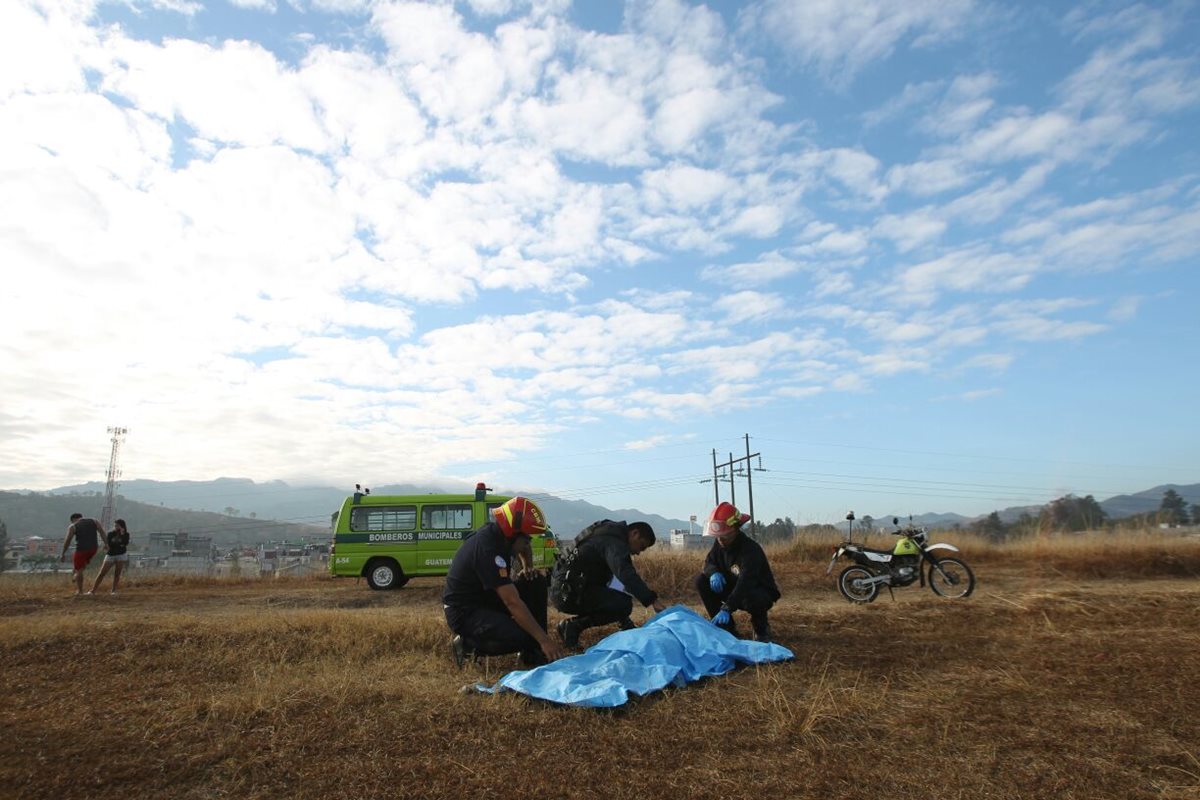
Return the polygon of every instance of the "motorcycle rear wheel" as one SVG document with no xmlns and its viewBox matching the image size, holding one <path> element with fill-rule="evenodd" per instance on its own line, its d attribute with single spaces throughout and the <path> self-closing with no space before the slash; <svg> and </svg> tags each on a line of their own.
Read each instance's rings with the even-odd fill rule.
<svg viewBox="0 0 1200 800">
<path fill-rule="evenodd" d="M 838 579 L 838 587 L 842 595 L 851 602 L 862 604 L 874 601 L 879 594 L 879 585 L 875 583 L 863 584 L 862 581 L 871 579 L 875 576 L 868 570 L 860 566 L 849 566 L 841 572 Z"/>
<path fill-rule="evenodd" d="M 965 562 L 955 558 L 942 558 L 929 566 L 928 580 L 930 587 L 935 594 L 948 599 L 959 599 L 968 597 L 973 591 L 975 584 L 975 578 L 972 571 Z"/>
</svg>

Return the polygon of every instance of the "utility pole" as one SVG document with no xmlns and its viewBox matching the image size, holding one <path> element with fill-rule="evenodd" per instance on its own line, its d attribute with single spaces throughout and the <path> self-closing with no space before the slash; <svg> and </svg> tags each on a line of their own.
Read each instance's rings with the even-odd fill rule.
<svg viewBox="0 0 1200 800">
<path fill-rule="evenodd" d="M 114 517 L 115 499 L 117 481 L 121 474 L 118 466 L 120 449 L 124 438 L 128 431 L 127 427 L 107 427 L 107 431 L 111 436 L 112 447 L 107 476 L 107 481 L 104 505 L 101 516 L 101 524 L 103 529 L 106 533 L 110 528 Z"/>
<path fill-rule="evenodd" d="M 713 479 L 716 503 L 720 505 L 719 486 L 720 477 L 717 469 L 729 468 L 730 502 L 736 506 L 734 476 L 743 474 L 747 477 L 749 501 L 749 510 L 751 531 L 755 523 L 753 498 L 752 471 L 764 471 L 761 460 L 761 453 L 750 453 L 749 434 L 744 435 L 746 455 L 735 460 L 730 452 L 728 462 L 717 464 L 715 448 L 712 452 L 713 464 Z M 746 472 L 735 472 L 734 466 L 744 463 Z M 751 461 L 753 457 L 758 457 L 758 466 L 753 468 Z"/>
</svg>

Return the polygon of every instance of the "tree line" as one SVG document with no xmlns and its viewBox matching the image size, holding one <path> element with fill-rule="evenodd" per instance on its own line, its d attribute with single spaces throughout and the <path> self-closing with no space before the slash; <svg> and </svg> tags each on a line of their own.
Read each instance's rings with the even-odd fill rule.
<svg viewBox="0 0 1200 800">
<path fill-rule="evenodd" d="M 966 529 L 995 541 L 1048 531 L 1076 532 L 1090 530 L 1114 529 L 1119 526 L 1140 528 L 1164 525 L 1174 527 L 1200 521 L 1200 504 L 1189 504 L 1173 488 L 1164 492 L 1158 510 L 1112 520 L 1092 495 L 1080 497 L 1070 494 L 1060 497 L 1043 507 L 1037 516 L 1025 511 L 1016 521 L 1005 523 L 996 511 L 970 524 Z"/>
<path fill-rule="evenodd" d="M 1158 510 L 1113 520 L 1092 495 L 1081 497 L 1069 494 L 1051 501 L 1037 513 L 1023 512 L 1015 521 L 1005 522 L 997 511 L 963 526 L 956 524 L 951 529 L 968 530 L 996 542 L 1049 531 L 1075 532 L 1091 530 L 1112 530 L 1119 526 L 1138 528 L 1200 524 L 1200 504 L 1190 504 L 1172 488 L 1164 493 Z M 767 524 L 756 522 L 750 525 L 751 536 L 763 544 L 789 542 L 799 533 L 837 533 L 837 528 L 829 525 L 797 526 L 789 516 Z M 867 534 L 874 529 L 875 519 L 865 514 L 857 524 Z"/>
</svg>

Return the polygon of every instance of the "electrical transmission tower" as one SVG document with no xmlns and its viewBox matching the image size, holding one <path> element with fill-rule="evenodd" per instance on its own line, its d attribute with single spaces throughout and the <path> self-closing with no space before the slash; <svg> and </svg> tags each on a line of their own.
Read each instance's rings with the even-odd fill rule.
<svg viewBox="0 0 1200 800">
<path fill-rule="evenodd" d="M 114 515 L 116 490 L 121 472 L 118 467 L 121 444 L 129 429 L 122 427 L 108 427 L 107 431 L 111 436 L 112 450 L 107 475 L 107 481 L 104 505 L 101 516 L 101 524 L 104 531 L 109 531 Z"/>
<path fill-rule="evenodd" d="M 762 466 L 761 453 L 750 453 L 750 437 L 746 433 L 745 438 L 746 456 L 735 459 L 730 452 L 728 462 L 718 464 L 716 450 L 712 450 L 713 468 L 714 500 L 720 505 L 720 484 L 727 476 L 729 481 L 730 497 L 730 503 L 736 505 L 736 491 L 734 477 L 746 477 L 749 497 L 749 511 L 750 519 L 748 531 L 754 531 L 757 523 L 754 514 L 754 509 L 752 475 L 752 471 L 766 471 Z M 758 466 L 754 468 L 750 459 L 758 457 Z M 702 483 L 709 481 L 703 479 Z M 725 469 L 730 470 L 726 474 Z"/>
</svg>

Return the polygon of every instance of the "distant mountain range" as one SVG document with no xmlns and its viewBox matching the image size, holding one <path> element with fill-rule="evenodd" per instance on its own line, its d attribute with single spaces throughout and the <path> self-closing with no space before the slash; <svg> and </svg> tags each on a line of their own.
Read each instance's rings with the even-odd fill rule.
<svg viewBox="0 0 1200 800">
<path fill-rule="evenodd" d="M 219 513 L 241 519 L 253 514 L 255 519 L 329 528 L 332 514 L 339 509 L 350 491 L 328 487 L 293 487 L 281 481 L 260 483 L 240 478 L 219 478 L 212 481 L 187 481 L 165 482 L 149 480 L 133 480 L 120 483 L 119 494 L 121 498 L 147 504 L 183 510 Z M 647 521 L 661 535 L 672 529 L 688 529 L 688 520 L 671 519 L 633 509 L 611 509 L 590 503 L 537 495 L 536 499 L 558 536 L 569 539 L 585 527 L 600 519 Z M 475 485 L 452 488 L 396 484 L 370 487 L 373 494 L 473 493 Z M 102 495 L 106 488 L 103 482 L 91 482 L 52 489 L 48 495 Z M 98 508 L 83 513 L 100 514 Z"/>
<path fill-rule="evenodd" d="M 319 486 L 291 486 L 281 481 L 259 483 L 243 478 L 221 478 L 211 481 L 174 481 L 132 480 L 121 483 L 118 504 L 118 516 L 123 515 L 122 502 L 139 504 L 141 530 L 148 530 L 154 517 L 156 526 L 162 514 L 170 511 L 204 513 L 203 526 L 207 531 L 219 527 L 211 514 L 221 515 L 241 540 L 280 535 L 280 526 L 266 526 L 267 521 L 277 522 L 293 531 L 328 531 L 331 516 L 350 492 L 346 490 Z M 689 521 L 648 514 L 636 509 L 611 509 L 595 504 L 540 495 L 535 497 L 560 537 L 570 538 L 597 519 L 646 520 L 662 535 L 672 529 L 689 529 Z M 1158 510 L 1165 491 L 1172 488 L 1189 504 L 1200 503 L 1200 484 L 1166 484 L 1135 493 L 1098 501 L 1109 517 L 1115 519 Z M 98 481 L 53 489 L 48 494 L 60 502 L 68 497 L 86 501 L 72 503 L 83 513 L 99 516 L 105 484 Z M 968 524 L 979 518 L 952 513 L 929 513 L 913 516 L 913 523 L 934 528 Z M 371 488 L 374 494 L 415 494 L 453 491 L 470 494 L 474 486 L 452 489 L 410 485 L 386 485 Z M 1002 521 L 1013 522 L 1023 513 L 1038 514 L 1041 505 L 998 509 Z M 178 518 L 170 523 L 163 517 L 162 527 L 195 525 L 199 522 Z M 881 514 L 872 517 L 882 522 L 901 515 Z M 55 536 L 64 525 L 58 519 L 51 529 Z M 0 502 L 0 519 L 11 513 Z M 20 534 L 9 520 L 10 536 Z M 11 501 L 26 493 L 7 493 Z M 261 528 L 261 537 L 250 535 Z"/>
<path fill-rule="evenodd" d="M 143 503 L 121 496 L 116 505 L 116 517 L 127 519 L 136 547 L 145 547 L 151 533 L 174 533 L 185 531 L 194 536 L 211 537 L 216 544 L 227 547 L 235 544 L 252 545 L 266 541 L 295 540 L 324 536 L 329 530 L 328 522 L 318 526 L 247 517 L 239 517 L 217 512 L 180 510 L 164 505 Z M 33 535 L 58 542 L 64 538 L 70 514 L 77 512 L 99 518 L 102 512 L 103 495 L 96 493 L 37 493 L 0 491 L 0 518 L 6 526 L 9 543 L 23 542 Z"/>
</svg>

